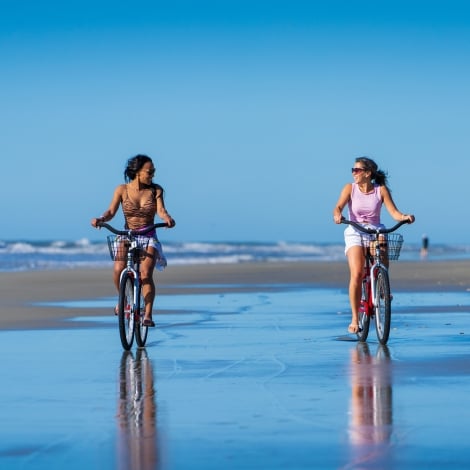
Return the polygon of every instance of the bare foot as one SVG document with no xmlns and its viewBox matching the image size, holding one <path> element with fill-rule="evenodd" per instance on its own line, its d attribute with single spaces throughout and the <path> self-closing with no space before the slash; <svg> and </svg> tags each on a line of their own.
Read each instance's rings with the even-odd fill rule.
<svg viewBox="0 0 470 470">
<path fill-rule="evenodd" d="M 359 326 L 360 325 L 351 323 L 348 327 L 348 330 L 349 332 L 354 334 L 359 332 Z"/>
</svg>

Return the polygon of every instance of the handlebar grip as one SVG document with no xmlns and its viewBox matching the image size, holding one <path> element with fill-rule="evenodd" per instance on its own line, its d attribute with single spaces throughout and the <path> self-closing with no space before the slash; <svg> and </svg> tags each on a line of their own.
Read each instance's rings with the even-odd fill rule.
<svg viewBox="0 0 470 470">
<path fill-rule="evenodd" d="M 99 221 L 97 221 L 97 227 L 109 229 L 108 230 L 111 232 L 117 235 L 125 235 L 129 232 L 126 231 L 118 230 L 113 227 L 105 222 Z"/>
</svg>

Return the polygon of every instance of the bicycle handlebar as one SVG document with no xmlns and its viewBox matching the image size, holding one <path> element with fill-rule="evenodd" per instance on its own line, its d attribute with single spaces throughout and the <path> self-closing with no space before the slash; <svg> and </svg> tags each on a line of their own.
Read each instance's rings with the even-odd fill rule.
<svg viewBox="0 0 470 470">
<path fill-rule="evenodd" d="M 149 226 L 142 229 L 124 230 L 119 230 L 104 222 L 97 222 L 96 225 L 98 227 L 103 227 L 107 229 L 111 232 L 117 235 L 128 235 L 132 236 L 139 235 L 144 235 L 148 233 L 157 228 L 164 228 L 162 227 L 171 228 L 167 223 L 157 223 Z"/>
<path fill-rule="evenodd" d="M 399 222 L 394 226 L 390 228 L 371 228 L 365 227 L 353 221 L 348 220 L 343 217 L 342 216 L 341 223 L 351 225 L 360 231 L 364 233 L 373 234 L 384 234 L 393 232 L 403 225 L 411 222 L 408 220 L 404 220 Z"/>
</svg>

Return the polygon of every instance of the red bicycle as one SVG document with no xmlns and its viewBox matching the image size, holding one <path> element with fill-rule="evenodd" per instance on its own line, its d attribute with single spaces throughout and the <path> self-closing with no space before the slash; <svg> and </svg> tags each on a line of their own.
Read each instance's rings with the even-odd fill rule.
<svg viewBox="0 0 470 470">
<path fill-rule="evenodd" d="M 375 318 L 376 332 L 380 344 L 385 345 L 389 338 L 391 322 L 391 306 L 390 283 L 388 271 L 388 260 L 398 260 L 403 242 L 403 236 L 394 232 L 409 220 L 401 221 L 391 228 L 370 228 L 343 218 L 342 223 L 351 225 L 360 232 L 365 256 L 363 276 L 361 301 L 359 313 L 359 329 L 357 333 L 358 340 L 363 342 L 367 340 L 371 318 Z"/>
</svg>

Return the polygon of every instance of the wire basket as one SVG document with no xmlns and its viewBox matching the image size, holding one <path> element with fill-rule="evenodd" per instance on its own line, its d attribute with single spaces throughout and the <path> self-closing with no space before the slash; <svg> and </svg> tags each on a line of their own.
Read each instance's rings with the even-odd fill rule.
<svg viewBox="0 0 470 470">
<path fill-rule="evenodd" d="M 392 233 L 388 234 L 379 234 L 377 239 L 370 238 L 371 236 L 362 235 L 362 243 L 365 248 L 369 248 L 372 254 L 376 243 L 378 243 L 381 251 L 386 251 L 387 257 L 390 260 L 398 260 L 403 242 L 403 235 L 396 233 Z"/>
<path fill-rule="evenodd" d="M 127 260 L 127 256 L 131 241 L 127 237 L 119 235 L 118 236 L 110 235 L 107 237 L 109 252 L 112 260 L 116 261 L 120 261 Z M 145 258 L 146 254 L 146 250 L 148 245 L 149 239 L 146 237 L 140 237 L 138 236 L 134 238 L 137 242 L 138 248 L 137 252 L 140 259 Z"/>
</svg>

